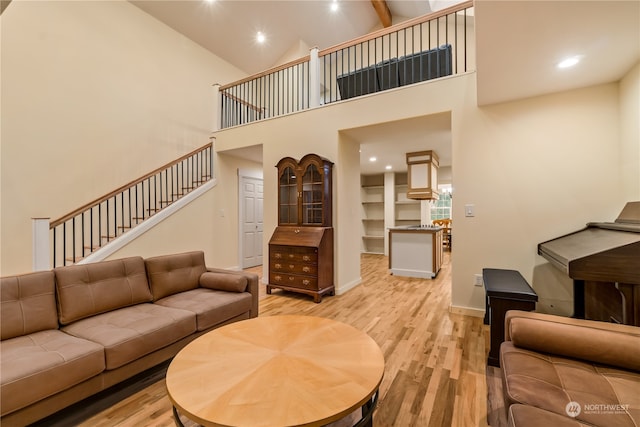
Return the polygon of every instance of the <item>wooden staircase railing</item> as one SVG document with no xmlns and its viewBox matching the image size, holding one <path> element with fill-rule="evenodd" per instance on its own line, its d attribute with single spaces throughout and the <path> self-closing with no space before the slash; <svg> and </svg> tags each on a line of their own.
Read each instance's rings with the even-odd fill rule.
<svg viewBox="0 0 640 427">
<path fill-rule="evenodd" d="M 75 263 L 99 249 L 210 180 L 213 175 L 213 144 L 209 143 L 147 174 L 116 189 L 49 223 L 52 246 L 52 263 L 53 267 Z"/>
</svg>

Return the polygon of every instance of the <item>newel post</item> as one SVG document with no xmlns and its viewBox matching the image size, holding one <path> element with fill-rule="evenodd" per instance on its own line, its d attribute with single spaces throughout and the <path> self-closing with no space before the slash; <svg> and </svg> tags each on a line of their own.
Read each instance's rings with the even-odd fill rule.
<svg viewBox="0 0 640 427">
<path fill-rule="evenodd" d="M 309 108 L 314 108 L 320 106 L 320 76 L 319 59 L 318 54 L 319 50 L 316 46 L 310 50 L 309 75 Z"/>
<path fill-rule="evenodd" d="M 50 235 L 49 228 L 50 218 L 32 218 L 32 267 L 33 271 L 42 271 L 50 269 Z"/>
<path fill-rule="evenodd" d="M 217 131 L 221 129 L 222 118 L 221 103 L 220 89 L 221 85 L 216 82 L 213 86 L 213 94 L 212 92 L 213 100 L 213 117 L 212 130 L 213 132 Z"/>
</svg>

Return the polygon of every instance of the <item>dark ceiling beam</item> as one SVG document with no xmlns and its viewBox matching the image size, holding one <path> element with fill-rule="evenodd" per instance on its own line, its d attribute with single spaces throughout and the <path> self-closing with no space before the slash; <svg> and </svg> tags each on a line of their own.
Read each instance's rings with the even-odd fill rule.
<svg viewBox="0 0 640 427">
<path fill-rule="evenodd" d="M 384 28 L 386 28 L 392 25 L 392 16 L 389 8 L 385 0 L 370 0 L 378 16 L 380 21 Z"/>
<path fill-rule="evenodd" d="M 0 15 L 2 14 L 11 1 L 12 0 L 1 0 L 0 3 Z"/>
</svg>

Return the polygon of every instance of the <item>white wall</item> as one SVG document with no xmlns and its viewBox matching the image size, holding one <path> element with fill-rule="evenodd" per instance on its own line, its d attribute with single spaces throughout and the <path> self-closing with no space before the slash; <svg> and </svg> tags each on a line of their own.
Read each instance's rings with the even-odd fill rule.
<svg viewBox="0 0 640 427">
<path fill-rule="evenodd" d="M 243 73 L 124 0 L 109 1 L 12 1 L 2 15 L 2 80 L 1 176 L 1 275 L 31 271 L 31 217 L 48 217 L 55 219 L 104 194 L 208 142 L 213 125 L 213 108 L 212 83 L 242 78 Z"/>
<path fill-rule="evenodd" d="M 473 273 L 480 273 L 483 267 L 518 269 L 540 295 L 540 310 L 571 314 L 571 286 L 566 276 L 537 255 L 537 244 L 583 228 L 588 221 L 613 220 L 625 203 L 619 170 L 620 147 L 617 120 L 617 84 L 605 85 L 497 105 L 480 109 L 468 106 L 461 116 L 455 115 L 453 164 L 455 237 L 454 242 L 454 306 L 479 307 L 484 290 L 471 287 Z M 476 217 L 464 218 L 463 207 L 469 203 L 476 204 Z"/>
<path fill-rule="evenodd" d="M 287 63 L 309 55 L 311 47 L 303 40 L 299 40 L 291 46 L 272 66 L 273 67 Z"/>
<path fill-rule="evenodd" d="M 629 72 L 620 83 L 620 124 L 622 148 L 620 161 L 621 165 L 621 171 L 623 175 L 623 187 L 627 201 L 640 200 L 640 85 L 640 61 Z"/>
<path fill-rule="evenodd" d="M 248 142 L 262 141 L 265 164 L 265 236 L 270 236 L 277 224 L 276 209 L 277 201 L 275 163 L 284 156 L 298 158 L 309 152 L 316 152 L 340 165 L 351 161 L 339 147 L 343 142 L 339 130 L 447 111 L 452 111 L 452 176 L 455 195 L 453 202 L 454 237 L 452 306 L 462 311 L 484 310 L 484 289 L 473 286 L 473 277 L 485 267 L 517 269 L 538 291 L 543 305 L 562 312 L 570 303 L 570 283 L 536 254 L 538 243 L 581 228 L 589 221 L 614 219 L 626 201 L 620 170 L 621 143 L 618 123 L 619 107 L 618 84 L 610 84 L 482 108 L 476 107 L 476 73 L 465 74 L 350 100 L 307 112 L 269 120 L 249 126 L 223 130 L 216 134 L 219 149 L 237 148 Z M 342 202 L 333 208 L 338 242 L 360 242 L 359 225 L 345 218 L 344 212 L 359 210 L 359 188 L 351 189 L 345 177 L 339 174 L 334 181 L 334 197 Z M 336 278 L 338 290 L 359 279 L 359 271 L 339 269 Z M 339 263 L 359 264 L 359 251 L 338 246 Z M 466 219 L 463 209 L 466 203 L 476 204 L 476 217 Z"/>
<path fill-rule="evenodd" d="M 215 174 L 217 186 L 176 214 L 168 218 L 146 233 L 113 254 L 108 259 L 115 259 L 130 256 L 141 256 L 145 257 L 197 250 L 204 250 L 207 266 L 220 268 L 239 269 L 238 250 L 239 205 L 238 200 L 238 169 L 255 170 L 260 174 L 263 165 L 229 155 L 221 154 L 217 156 Z"/>
<path fill-rule="evenodd" d="M 353 239 L 352 233 L 345 230 L 357 230 L 359 235 L 362 224 L 360 211 L 361 207 L 359 195 L 361 190 L 360 181 L 360 169 L 359 164 L 360 158 L 359 149 L 360 145 L 343 134 L 339 134 L 338 160 L 334 166 L 333 180 L 340 185 L 334 185 L 334 211 L 338 214 L 333 216 L 335 225 L 340 225 L 335 229 L 334 242 L 336 249 L 334 256 L 336 273 L 334 277 L 343 278 L 336 290 L 338 294 L 344 293 L 361 282 L 359 263 L 353 263 L 350 254 L 361 252 L 361 238 Z M 353 194 L 358 195 L 357 199 L 358 203 L 354 205 L 353 200 Z"/>
</svg>

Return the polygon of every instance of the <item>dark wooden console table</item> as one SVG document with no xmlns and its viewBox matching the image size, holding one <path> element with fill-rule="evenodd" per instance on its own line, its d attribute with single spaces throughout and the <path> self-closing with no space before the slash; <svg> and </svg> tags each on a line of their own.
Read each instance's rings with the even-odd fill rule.
<svg viewBox="0 0 640 427">
<path fill-rule="evenodd" d="M 500 367 L 499 356 L 500 345 L 504 340 L 504 323 L 505 315 L 508 310 L 534 311 L 538 297 L 536 293 L 518 271 L 512 270 L 485 268 L 483 272 L 483 280 L 486 293 L 486 307 L 484 323 L 490 325 L 490 350 L 487 363 L 492 366 Z"/>
</svg>

